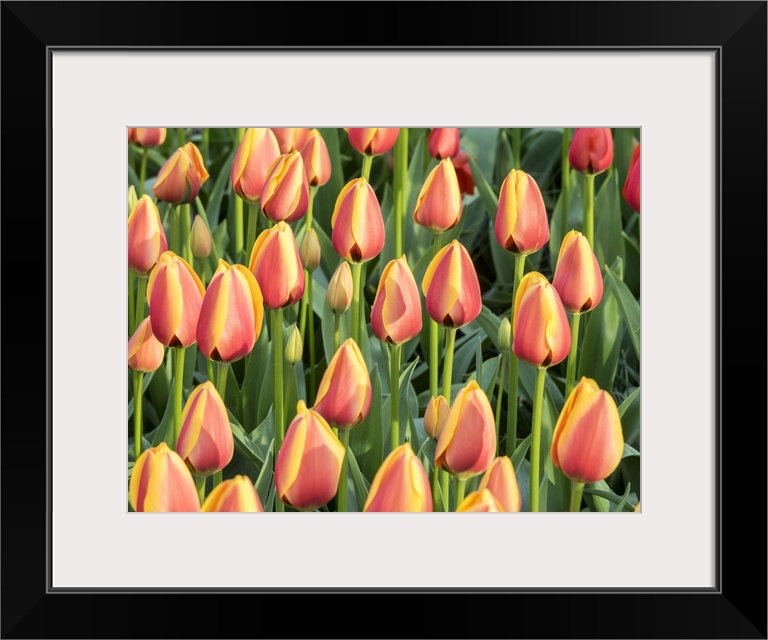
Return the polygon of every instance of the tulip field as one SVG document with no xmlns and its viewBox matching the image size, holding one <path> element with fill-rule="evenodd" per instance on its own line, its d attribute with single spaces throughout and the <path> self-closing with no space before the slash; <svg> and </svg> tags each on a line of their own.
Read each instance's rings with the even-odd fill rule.
<svg viewBox="0 0 768 640">
<path fill-rule="evenodd" d="M 640 512 L 640 130 L 629 128 L 307 128 L 128 128 L 128 302 L 127 499 L 129 511 L 360 512 Z"/>
</svg>

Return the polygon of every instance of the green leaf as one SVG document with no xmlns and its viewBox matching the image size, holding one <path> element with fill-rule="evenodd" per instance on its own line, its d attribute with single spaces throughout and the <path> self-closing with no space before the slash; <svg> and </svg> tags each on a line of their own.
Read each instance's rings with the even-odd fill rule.
<svg viewBox="0 0 768 640">
<path fill-rule="evenodd" d="M 472 127 L 461 130 L 461 145 L 468 153 L 470 157 L 470 161 L 477 165 L 484 175 L 493 176 L 496 158 L 496 148 L 499 137 L 499 128 L 487 127 Z M 475 176 L 475 170 L 472 166 L 473 179 Z M 475 178 L 476 186 L 478 180 Z"/>
<path fill-rule="evenodd" d="M 206 212 L 210 228 L 218 227 L 222 217 L 220 212 L 222 200 L 225 192 L 229 193 L 230 198 L 237 197 L 231 190 L 231 183 L 230 179 L 231 171 L 235 156 L 237 152 L 237 145 L 235 145 L 226 160 L 220 172 L 217 176 L 211 193 L 207 201 Z"/>
<path fill-rule="evenodd" d="M 250 429 L 259 424 L 259 401 L 266 374 L 270 371 L 270 353 L 269 338 L 265 320 L 263 320 L 258 340 L 249 354 L 245 357 L 245 369 L 240 397 L 240 402 L 242 406 L 242 422 L 246 428 Z"/>
<path fill-rule="evenodd" d="M 638 387 L 626 398 L 618 408 L 621 419 L 625 444 L 633 444 L 639 442 L 640 430 L 640 408 L 641 404 L 640 395 L 640 388 Z"/>
<path fill-rule="evenodd" d="M 363 472 L 366 477 L 372 480 L 383 460 L 384 442 L 385 438 L 382 411 L 383 404 L 382 397 L 381 380 L 378 365 L 374 365 L 370 374 L 372 391 L 372 399 L 371 408 L 368 415 L 360 424 L 351 429 L 349 443 L 359 461 Z"/>
<path fill-rule="evenodd" d="M 615 496 L 608 485 L 603 479 L 595 483 L 588 483 L 584 489 L 585 498 L 588 504 L 591 504 L 591 510 L 601 512 L 610 512 L 610 500 L 609 496 Z"/>
<path fill-rule="evenodd" d="M 336 199 L 345 184 L 342 162 L 340 152 L 340 144 L 339 135 L 347 135 L 339 128 L 318 128 L 320 133 L 326 145 L 331 163 L 331 176 L 328 182 L 322 187 L 318 188 L 313 207 L 313 216 L 326 235 L 331 234 L 331 219 Z"/>
<path fill-rule="evenodd" d="M 609 173 L 595 199 L 594 212 L 595 253 L 600 265 L 613 264 L 617 259 L 624 263 L 624 244 L 622 236 L 623 227 L 620 204 L 620 192 L 618 184 L 618 174 L 612 169 Z"/>
<path fill-rule="evenodd" d="M 273 458 L 274 440 L 269 442 L 267 451 L 267 455 L 257 479 L 255 487 L 263 506 L 266 511 L 266 506 L 270 491 L 274 489 Z"/>
<path fill-rule="evenodd" d="M 599 511 L 610 511 L 609 502 L 618 506 L 614 511 L 618 511 L 622 510 L 633 511 L 635 507 L 634 505 L 627 505 L 627 500 L 630 494 L 630 486 L 628 484 L 623 496 L 619 496 L 612 491 L 603 489 L 596 489 L 589 486 L 585 487 L 584 493 L 602 501 Z"/>
<path fill-rule="evenodd" d="M 228 411 L 229 418 L 235 446 L 237 449 L 256 470 L 260 471 L 264 463 L 265 456 L 262 453 L 259 446 L 248 437 L 242 427 L 231 412 Z"/>
<path fill-rule="evenodd" d="M 475 321 L 490 340 L 495 349 L 499 350 L 498 337 L 498 332 L 502 320 L 497 316 L 487 307 L 483 305 L 479 314 Z"/>
<path fill-rule="evenodd" d="M 636 356 L 640 359 L 640 305 L 614 269 L 606 267 L 604 276 L 604 280 L 607 288 L 612 292 L 614 297 L 618 303 L 618 308 L 627 329 L 635 351 Z"/>
<path fill-rule="evenodd" d="M 177 383 L 174 378 L 171 382 L 171 390 L 168 396 L 166 405 L 162 420 L 155 431 L 154 437 L 152 441 L 152 447 L 158 446 L 161 442 L 165 442 L 170 448 L 175 449 L 176 439 L 174 434 L 173 403 L 173 389 Z"/>
<path fill-rule="evenodd" d="M 349 478 L 351 481 L 351 491 L 348 491 L 349 498 L 348 503 L 348 511 L 352 511 L 354 506 L 354 511 L 361 511 L 366 502 L 370 485 L 363 476 L 355 456 L 351 449 L 347 447 Z"/>
</svg>

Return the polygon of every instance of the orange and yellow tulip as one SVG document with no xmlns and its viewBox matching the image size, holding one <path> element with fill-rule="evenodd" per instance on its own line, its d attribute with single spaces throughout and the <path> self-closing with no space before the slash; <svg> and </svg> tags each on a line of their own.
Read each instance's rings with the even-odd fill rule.
<svg viewBox="0 0 768 640">
<path fill-rule="evenodd" d="M 418 287 L 404 255 L 398 259 L 390 261 L 383 270 L 379 283 L 371 312 L 371 323 L 374 334 L 381 340 L 390 344 L 401 344 L 415 337 L 420 333 L 422 326 L 421 302 Z"/>
<path fill-rule="evenodd" d="M 505 512 L 519 512 L 522 507 L 522 498 L 511 459 L 506 456 L 497 456 L 484 474 L 478 487 L 478 491 L 485 489 L 489 490 L 502 506 Z"/>
<path fill-rule="evenodd" d="M 426 299 L 426 308 L 431 318 L 437 323 L 450 328 L 462 327 L 476 319 L 482 308 L 481 290 L 475 267 L 465 247 L 456 240 L 454 240 L 438 252 L 428 266 L 422 282 L 422 290 Z"/>
<path fill-rule="evenodd" d="M 466 496 L 460 505 L 456 508 L 456 512 L 504 512 L 505 510 L 501 502 L 487 489 L 479 489 Z"/>
<path fill-rule="evenodd" d="M 354 427 L 367 417 L 372 403 L 372 388 L 369 374 L 362 353 L 353 338 L 348 338 L 339 348 L 331 360 L 320 382 L 314 409 L 319 413 L 331 424 L 342 430 Z"/>
<path fill-rule="evenodd" d="M 431 490 L 425 469 L 421 461 L 413 452 L 410 443 L 406 442 L 393 450 L 383 462 L 374 477 L 362 512 L 433 512 L 433 505 Z"/>
<path fill-rule="evenodd" d="M 428 135 L 428 151 L 431 156 L 439 160 L 446 158 L 453 158 L 459 153 L 460 135 L 458 128 L 433 128 Z"/>
<path fill-rule="evenodd" d="M 270 309 L 284 308 L 299 301 L 303 295 L 305 283 L 304 271 L 291 227 L 283 221 L 262 232 L 256 240 L 250 257 L 249 268 L 254 275 L 263 295 L 264 306 Z"/>
<path fill-rule="evenodd" d="M 141 322 L 128 342 L 128 365 L 130 369 L 144 373 L 157 370 L 163 362 L 164 352 L 164 347 L 155 337 L 152 331 L 150 318 L 148 317 Z"/>
<path fill-rule="evenodd" d="M 365 262 L 379 255 L 385 243 L 385 228 L 380 205 L 373 189 L 367 180 L 362 177 L 350 181 L 342 190 L 337 198 L 331 220 L 332 228 L 332 245 L 339 255 L 350 262 L 359 263 Z"/>
<path fill-rule="evenodd" d="M 601 173 L 609 168 L 613 160 L 613 142 L 610 128 L 576 128 L 569 149 L 569 163 L 575 169 L 583 173 L 592 175 Z"/>
<path fill-rule="evenodd" d="M 263 506 L 252 481 L 244 475 L 238 475 L 233 478 L 225 480 L 216 486 L 206 498 L 201 508 L 201 512 L 264 512 Z"/>
<path fill-rule="evenodd" d="M 520 255 L 528 255 L 541 249 L 549 240 L 549 225 L 544 200 L 537 184 L 531 175 L 520 170 L 512 169 L 505 179 L 501 187 L 495 225 L 495 235 L 498 242 L 504 249 Z"/>
<path fill-rule="evenodd" d="M 195 343 L 197 327 L 205 289 L 197 274 L 185 260 L 171 251 L 165 251 L 160 257 L 156 266 L 151 272 L 147 286 L 146 295 L 150 310 L 152 330 L 156 338 L 166 347 L 187 347 Z"/>
<path fill-rule="evenodd" d="M 309 132 L 307 139 L 301 148 L 301 154 L 303 158 L 309 186 L 323 186 L 328 182 L 331 176 L 331 162 L 327 146 L 322 136 L 318 130 L 313 128 Z"/>
<path fill-rule="evenodd" d="M 303 160 L 299 151 L 292 151 L 278 157 L 272 164 L 265 179 L 260 198 L 262 212 L 266 217 L 274 222 L 295 222 L 306 214 L 309 204 L 309 189 Z"/>
<path fill-rule="evenodd" d="M 146 450 L 139 456 L 133 468 L 129 485 L 129 499 L 135 512 L 200 512 L 200 502 L 193 477 L 181 457 L 164 442 L 159 445 Z"/>
<path fill-rule="evenodd" d="M 348 128 L 348 134 L 350 143 L 355 150 L 362 154 L 373 156 L 381 155 L 391 150 L 395 143 L 399 134 L 399 128 Z"/>
<path fill-rule="evenodd" d="M 260 288 L 252 272 L 242 265 L 236 264 L 231 266 L 220 258 L 218 267 L 209 284 L 204 296 L 197 325 L 196 336 L 199 349 L 207 358 L 226 364 L 239 360 L 249 354 L 261 333 L 263 317 L 263 299 Z"/>
<path fill-rule="evenodd" d="M 189 203 L 197 197 L 200 189 L 209 176 L 204 166 L 202 155 L 193 142 L 189 142 L 177 149 L 163 165 L 160 170 L 153 188 L 153 194 L 160 200 L 174 204 Z"/>
<path fill-rule="evenodd" d="M 132 142 L 138 146 L 145 148 L 156 147 L 160 145 L 165 141 L 167 133 L 167 128 L 133 128 L 131 134 L 129 134 L 129 142 Z"/>
<path fill-rule="evenodd" d="M 128 220 L 128 267 L 140 276 L 145 276 L 152 270 L 162 253 L 167 250 L 167 241 L 160 217 L 159 211 L 152 198 L 145 194 L 137 202 L 130 214 Z"/>
<path fill-rule="evenodd" d="M 552 284 L 557 291 L 565 308 L 575 313 L 580 313 L 588 311 L 596 307 L 602 299 L 604 285 L 598 261 L 586 236 L 575 230 L 570 230 L 563 239 L 558 257 Z"/>
<path fill-rule="evenodd" d="M 248 204 L 256 204 L 259 200 L 268 171 L 273 163 L 281 155 L 280 146 L 272 130 L 268 128 L 247 128 L 237 150 L 232 167 L 230 177 L 232 186 L 236 194 Z"/>
<path fill-rule="evenodd" d="M 350 267 L 348 262 L 342 261 L 334 273 L 330 280 L 326 295 L 326 303 L 335 316 L 341 316 L 350 306 L 353 295 L 353 280 Z"/>
<path fill-rule="evenodd" d="M 450 158 L 445 158 L 430 172 L 418 196 L 413 216 L 414 222 L 436 233 L 441 233 L 454 227 L 460 221 L 462 210 L 462 196 L 454 166 Z"/>
<path fill-rule="evenodd" d="M 273 128 L 271 129 L 279 145 L 280 153 L 285 154 L 297 150 L 301 150 L 307 139 L 309 134 L 309 128 Z"/>
<path fill-rule="evenodd" d="M 424 429 L 427 435 L 434 440 L 438 440 L 447 420 L 450 410 L 448 403 L 444 396 L 431 396 L 426 407 L 423 422 Z"/>
<path fill-rule="evenodd" d="M 299 401 L 296 416 L 288 427 L 284 441 L 279 451 L 275 467 L 275 486 L 277 495 L 282 502 L 296 509 L 306 511 L 315 510 L 329 502 L 337 493 L 341 470 L 345 454 L 344 446 L 333 432 L 328 423 L 318 411 L 307 408 L 303 401 Z"/>
<path fill-rule="evenodd" d="M 584 483 L 597 482 L 606 478 L 617 468 L 622 458 L 624 447 L 623 432 L 619 412 L 615 401 L 610 393 L 600 389 L 594 380 L 582 377 L 567 399 L 559 416 L 554 430 L 550 454 L 554 465 L 573 481 Z"/>
<path fill-rule="evenodd" d="M 640 213 L 640 144 L 638 143 L 634 148 L 625 182 L 622 189 L 622 194 L 626 202 L 635 212 Z"/>
</svg>

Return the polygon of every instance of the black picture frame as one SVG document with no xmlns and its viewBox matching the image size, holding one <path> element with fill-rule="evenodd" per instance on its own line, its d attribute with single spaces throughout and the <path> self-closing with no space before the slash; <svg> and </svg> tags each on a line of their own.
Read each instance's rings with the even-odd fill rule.
<svg viewBox="0 0 768 640">
<path fill-rule="evenodd" d="M 312 637 L 766 638 L 766 432 L 753 407 L 763 407 L 765 331 L 754 331 L 754 323 L 765 323 L 766 225 L 766 2 L 652 2 L 292 3 L 282 2 L 2 2 L 3 174 L 3 294 L 6 346 L 2 399 L 5 410 L 2 438 L 2 622 L 2 638 L 217 637 L 275 636 Z M 717 587 L 712 590 L 543 590 L 522 592 L 442 590 L 290 590 L 266 592 L 198 591 L 192 593 L 128 590 L 53 593 L 50 589 L 51 350 L 51 279 L 73 275 L 51 272 L 50 142 L 51 106 L 49 101 L 51 52 L 58 47 L 79 48 L 309 47 L 354 49 L 431 48 L 501 48 L 712 49 L 720 72 L 717 271 L 717 416 Z M 46 247 L 29 236 L 30 225 L 47 234 Z M 98 132 L 83 132 L 84 145 L 98 141 Z M 422 615 L 404 617 L 400 611 L 422 611 Z M 747 368 L 755 360 L 758 374 Z"/>
</svg>

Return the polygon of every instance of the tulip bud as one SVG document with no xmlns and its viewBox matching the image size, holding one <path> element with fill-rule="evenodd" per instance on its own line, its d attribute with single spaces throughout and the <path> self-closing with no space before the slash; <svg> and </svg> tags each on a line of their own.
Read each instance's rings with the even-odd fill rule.
<svg viewBox="0 0 768 640">
<path fill-rule="evenodd" d="M 569 148 L 569 162 L 575 170 L 588 174 L 598 174 L 608 169 L 613 161 L 613 142 L 610 128 L 576 128 Z"/>
<path fill-rule="evenodd" d="M 303 294 L 305 284 L 304 273 L 292 229 L 286 222 L 279 222 L 270 229 L 264 230 L 256 240 L 250 258 L 249 267 L 260 286 L 265 306 L 270 309 L 277 309 L 289 306 L 300 300 Z"/>
<path fill-rule="evenodd" d="M 307 408 L 303 401 L 299 401 L 296 416 L 288 427 L 283 444 L 278 453 L 274 474 L 276 492 L 281 501 L 294 508 L 305 511 L 315 510 L 329 502 L 337 492 L 343 460 L 345 455 L 345 448 L 331 429 L 328 423 L 318 411 Z"/>
<path fill-rule="evenodd" d="M 622 190 L 622 194 L 626 202 L 635 212 L 640 213 L 640 144 L 638 143 L 634 148 L 627 175 Z"/>
<path fill-rule="evenodd" d="M 556 290 L 543 275 L 537 272 L 529 272 L 522 279 L 515 297 L 513 340 L 513 351 L 519 359 L 540 368 L 545 368 L 557 364 L 566 358 L 571 346 L 571 332 L 565 309 Z"/>
<path fill-rule="evenodd" d="M 252 481 L 244 475 L 238 475 L 233 478 L 225 480 L 215 487 L 206 498 L 201 508 L 201 512 L 263 512 L 264 510 L 260 499 Z"/>
<path fill-rule="evenodd" d="M 350 337 L 339 348 L 331 360 L 320 382 L 314 409 L 319 413 L 331 424 L 342 430 L 354 427 L 367 417 L 372 401 L 372 388 L 369 374 L 362 353 L 354 340 Z"/>
<path fill-rule="evenodd" d="M 137 459 L 132 471 L 129 487 L 129 497 L 131 505 L 136 512 L 200 512 L 200 504 L 194 480 L 189 470 L 179 455 L 168 447 L 164 441 L 158 446 L 145 450 Z"/>
<path fill-rule="evenodd" d="M 305 142 L 301 148 L 301 154 L 303 158 L 308 182 L 310 186 L 323 186 L 328 182 L 331 176 L 331 163 L 329 154 L 326 143 L 317 129 L 311 129 Z"/>
<path fill-rule="evenodd" d="M 567 399 L 555 425 L 550 453 L 554 465 L 574 481 L 585 483 L 597 482 L 606 478 L 617 468 L 622 458 L 624 447 L 624 440 L 620 416 L 615 401 L 609 392 L 600 389 L 594 380 L 582 377 Z"/>
<path fill-rule="evenodd" d="M 208 259 L 212 250 L 212 238 L 207 226 L 199 215 L 196 215 L 192 224 L 190 233 L 191 235 L 190 241 L 192 253 L 195 259 L 202 262 Z"/>
<path fill-rule="evenodd" d="M 153 269 L 161 254 L 167 250 L 167 243 L 159 212 L 152 198 L 147 195 L 143 195 L 132 210 L 128 219 L 128 267 L 140 276 L 145 276 Z"/>
<path fill-rule="evenodd" d="M 549 240 L 549 227 L 545 205 L 539 188 L 532 176 L 520 170 L 512 169 L 503 182 L 500 192 L 499 203 L 495 223 L 495 235 L 498 242 L 504 249 L 523 256 L 539 251 Z"/>
<path fill-rule="evenodd" d="M 371 321 L 374 334 L 381 340 L 390 344 L 401 344 L 415 337 L 420 333 L 422 326 L 421 302 L 418 287 L 404 255 L 398 259 L 390 261 L 383 270 L 379 283 L 371 312 Z"/>
<path fill-rule="evenodd" d="M 332 227 L 332 244 L 337 253 L 350 262 L 359 263 L 365 262 L 379 255 L 385 243 L 385 229 L 380 205 L 373 189 L 364 177 L 351 180 L 342 190 L 337 198 L 331 221 Z"/>
<path fill-rule="evenodd" d="M 460 192 L 467 195 L 474 195 L 475 183 L 471 171 L 468 152 L 460 151 L 452 160 L 457 176 Z"/>
<path fill-rule="evenodd" d="M 452 158 L 459 153 L 460 135 L 458 128 L 433 128 L 428 135 L 428 151 L 431 156 L 439 160 L 446 158 Z"/>
<path fill-rule="evenodd" d="M 195 388 L 186 401 L 182 415 L 182 424 L 176 448 L 179 455 L 197 476 L 207 476 L 223 469 L 232 459 L 234 451 L 234 441 L 227 411 L 222 399 L 212 382 L 206 381 Z"/>
<path fill-rule="evenodd" d="M 148 316 L 139 325 L 128 343 L 128 365 L 130 369 L 144 373 L 157 370 L 163 362 L 164 352 L 164 347 L 155 337 L 152 331 L 150 319 Z"/>
<path fill-rule="evenodd" d="M 319 265 L 321 260 L 321 249 L 319 239 L 317 233 L 313 228 L 309 228 L 303 237 L 299 250 L 300 259 L 304 268 L 311 272 L 315 270 Z"/>
<path fill-rule="evenodd" d="M 384 154 L 393 148 L 399 133 L 399 128 L 349 128 L 348 133 L 350 143 L 354 149 L 363 154 L 371 156 L 375 156 Z"/>
<path fill-rule="evenodd" d="M 493 460 L 496 448 L 495 421 L 493 411 L 486 395 L 474 379 L 458 392 L 437 442 L 435 454 L 435 466 L 445 470 L 462 480 L 481 474 L 486 471 Z"/>
<path fill-rule="evenodd" d="M 406 442 L 392 451 L 383 462 L 375 475 L 362 512 L 433 512 L 433 504 L 430 485 L 422 462 L 413 452 L 410 443 Z"/>
<path fill-rule="evenodd" d="M 140 147 L 147 148 L 160 146 L 166 140 L 167 128 L 134 128 L 132 139 L 128 139 Z"/>
<path fill-rule="evenodd" d="M 499 345 L 499 349 L 502 351 L 509 351 L 511 344 L 511 323 L 506 315 L 502 320 L 497 334 L 497 338 Z"/>
<path fill-rule="evenodd" d="M 128 191 L 128 211 L 129 215 L 133 210 L 138 202 L 138 198 L 135 186 L 130 184 Z"/>
<path fill-rule="evenodd" d="M 564 237 L 561 246 L 552 283 L 559 295 L 564 307 L 574 313 L 586 312 L 596 307 L 602 299 L 603 293 L 603 280 L 597 259 L 586 236 L 575 230 L 571 230 Z"/>
<path fill-rule="evenodd" d="M 431 318 L 437 323 L 450 328 L 458 328 L 470 323 L 480 314 L 482 303 L 479 281 L 474 265 L 465 247 L 455 239 L 451 243 L 438 252 L 428 266 L 422 284 L 422 291 L 426 298 L 426 308 Z"/>
<path fill-rule="evenodd" d="M 300 331 L 295 323 L 288 329 L 285 351 L 285 359 L 291 366 L 295 366 L 302 360 L 303 352 L 303 343 Z"/>
<path fill-rule="evenodd" d="M 504 456 L 498 456 L 486 471 L 481 480 L 477 490 L 481 491 L 485 489 L 489 490 L 502 506 L 502 510 L 508 512 L 519 512 L 522 507 L 522 499 L 511 458 Z"/>
<path fill-rule="evenodd" d="M 443 395 L 435 397 L 433 395 L 426 406 L 423 423 L 424 429 L 428 436 L 434 440 L 438 440 L 447 420 L 450 410 L 449 404 Z"/>
<path fill-rule="evenodd" d="M 450 158 L 444 158 L 429 174 L 418 196 L 413 216 L 414 221 L 420 225 L 436 233 L 441 233 L 452 228 L 459 222 L 462 211 L 462 197 L 455 169 Z"/>
<path fill-rule="evenodd" d="M 460 505 L 456 508 L 456 512 L 504 512 L 505 510 L 501 502 L 487 489 L 480 489 L 467 495 Z"/>
<path fill-rule="evenodd" d="M 309 128 L 273 128 L 271 129 L 278 143 L 281 154 L 286 154 L 296 150 L 300 150 L 306 142 L 309 132 Z"/>
<path fill-rule="evenodd" d="M 146 294 L 150 310 L 152 330 L 159 341 L 167 347 L 187 347 L 195 343 L 197 326 L 205 290 L 204 286 L 190 265 L 181 257 L 170 251 L 165 251 L 160 257 L 157 264 L 150 274 Z"/>
<path fill-rule="evenodd" d="M 271 129 L 265 128 L 247 128 L 235 156 L 230 177 L 234 192 L 248 204 L 256 204 L 259 200 L 268 171 L 273 163 L 281 154 L 278 141 Z"/>
<path fill-rule="evenodd" d="M 298 151 L 292 151 L 277 158 L 270 167 L 261 192 L 261 208 L 264 215 L 274 222 L 286 221 L 295 222 L 305 215 L 308 209 L 309 201 L 309 194 L 307 178 L 302 157 Z"/>
<path fill-rule="evenodd" d="M 342 261 L 330 280 L 326 295 L 326 303 L 335 316 L 340 316 L 349 308 L 353 295 L 353 281 L 350 267 L 348 262 Z"/>
<path fill-rule="evenodd" d="M 207 358 L 226 364 L 242 359 L 250 352 L 258 339 L 261 331 L 263 319 L 263 299 L 260 288 L 253 274 L 241 264 L 231 265 L 220 259 L 218 267 L 212 278 L 204 295 L 196 330 L 196 339 L 200 350 Z"/>
</svg>

